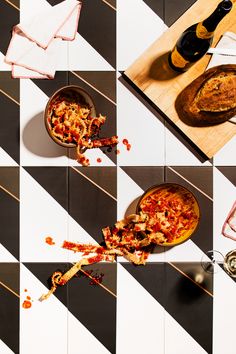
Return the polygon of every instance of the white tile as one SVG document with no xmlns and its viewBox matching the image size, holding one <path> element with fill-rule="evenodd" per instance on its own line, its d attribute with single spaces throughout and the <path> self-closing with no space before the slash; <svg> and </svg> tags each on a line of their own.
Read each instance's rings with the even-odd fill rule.
<svg viewBox="0 0 236 354">
<path fill-rule="evenodd" d="M 101 342 L 98 341 L 96 337 L 85 328 L 71 313 L 68 313 L 68 354 L 79 354 L 77 353 L 89 354 L 93 353 L 100 354 L 108 354 L 110 353 Z"/>
<path fill-rule="evenodd" d="M 117 0 L 117 66 L 118 70 L 124 70 L 128 68 L 156 39 L 161 36 L 163 32 L 167 29 L 167 27 L 159 16 L 158 16 L 146 5 L 144 1 L 138 0 Z"/>
<path fill-rule="evenodd" d="M 178 262 L 184 261 L 182 262 L 189 262 L 191 261 L 196 262 L 200 262 L 204 253 L 194 242 L 194 234 L 193 236 L 193 240 L 190 239 L 183 243 L 179 245 L 172 247 L 166 247 L 165 249 L 165 253 L 166 261 L 169 262 L 175 261 Z"/>
<path fill-rule="evenodd" d="M 164 127 L 161 121 L 125 87 L 122 83 L 118 81 L 117 90 L 118 97 L 117 116 L 117 132 L 120 142 L 118 146 L 120 153 L 117 157 L 118 165 L 123 166 L 162 166 L 164 163 L 164 151 L 165 147 L 164 134 Z M 123 139 L 127 139 L 131 145 L 130 151 L 127 151 L 126 146 L 122 143 Z"/>
<path fill-rule="evenodd" d="M 235 136 L 226 144 L 224 146 L 221 150 L 217 152 L 217 153 L 214 157 L 214 165 L 223 166 L 235 166 L 236 164 L 236 153 L 235 155 L 236 147 L 236 136 Z"/>
<path fill-rule="evenodd" d="M 74 242 L 74 243 L 98 245 L 98 244 L 86 231 L 82 226 L 77 223 L 74 219 L 69 216 L 68 217 L 68 241 Z M 71 262 L 77 262 L 82 258 L 82 254 L 80 253 L 74 253 L 73 251 L 67 250 L 68 260 Z"/>
<path fill-rule="evenodd" d="M 107 156 L 110 156 L 105 154 L 98 148 L 94 149 L 88 149 L 85 153 L 86 158 L 88 158 L 90 162 L 90 166 L 97 166 L 95 167 L 104 166 L 115 166 L 114 162 Z M 70 166 L 81 166 L 81 164 L 77 161 L 76 156 L 76 149 L 69 149 L 69 162 L 68 162 Z"/>
<path fill-rule="evenodd" d="M 207 160 L 203 162 L 203 161 L 192 152 L 191 153 L 190 149 L 182 142 L 167 128 L 165 130 L 165 135 L 166 157 L 166 162 L 165 160 L 166 165 L 183 166 L 211 166 L 211 163 Z"/>
<path fill-rule="evenodd" d="M 165 331 L 166 335 L 165 346 L 165 354 L 190 354 L 188 353 L 195 354 L 208 354 L 194 339 L 185 329 L 181 327 L 179 323 L 166 312 L 165 315 Z"/>
<path fill-rule="evenodd" d="M 119 354 L 129 353 L 142 354 L 152 354 L 155 352 L 161 354 L 165 352 L 164 345 L 164 311 L 161 305 L 136 281 L 122 265 L 118 264 L 117 269 L 117 337 L 117 346 L 116 353 Z"/>
<path fill-rule="evenodd" d="M 69 70 L 74 70 L 87 71 L 91 70 L 98 71 L 105 71 L 114 70 L 114 68 L 94 49 L 78 32 L 74 41 L 68 43 L 69 65 Z"/>
<path fill-rule="evenodd" d="M 8 155 L 8 154 L 5 150 L 4 151 L 2 147 L 0 147 L 0 166 L 18 166 L 18 164 L 14 161 L 10 155 Z"/>
<path fill-rule="evenodd" d="M 118 220 L 119 220 L 123 219 L 126 214 L 127 217 L 127 215 L 135 213 L 136 211 L 137 202 L 144 192 L 122 169 L 118 167 L 117 172 L 117 216 Z"/>
<path fill-rule="evenodd" d="M 48 101 L 48 98 L 45 93 L 40 90 L 30 79 L 22 79 L 20 83 L 20 98 L 21 102 L 20 111 L 20 157 L 21 165 L 26 166 L 68 166 L 67 149 L 60 146 L 52 140 L 46 130 L 44 122 L 44 110 Z M 30 94 L 30 101 L 29 98 L 29 92 Z"/>
<path fill-rule="evenodd" d="M 0 350 L 1 354 L 14 354 L 14 353 L 0 338 Z"/>
<path fill-rule="evenodd" d="M 11 71 L 11 65 L 9 64 L 7 64 L 4 62 L 5 54 L 4 54 L 0 52 L 0 71 Z"/>
<path fill-rule="evenodd" d="M 53 295 L 43 302 L 38 301 L 41 295 L 47 293 L 48 289 L 23 265 L 21 265 L 20 274 L 21 294 L 20 303 L 20 354 L 33 354 L 52 353 L 63 354 L 67 353 L 67 308 Z M 28 295 L 32 300 L 32 308 L 24 309 L 21 305 Z M 27 292 L 23 291 L 27 288 Z"/>
<path fill-rule="evenodd" d="M 235 241 L 232 240 L 223 236 L 221 232 L 225 220 L 232 207 L 234 202 L 236 199 L 236 189 L 234 185 L 214 166 L 214 208 L 213 210 L 214 214 L 213 218 L 214 222 L 213 227 L 213 234 L 214 236 L 213 241 L 214 249 L 220 251 L 224 255 L 231 250 L 236 248 Z"/>
<path fill-rule="evenodd" d="M 0 246 L 0 262 L 10 262 L 8 263 L 14 262 L 18 262 L 18 260 L 4 247 L 1 243 Z M 0 352 L 1 354 L 1 350 Z"/>
<path fill-rule="evenodd" d="M 48 262 L 61 261 L 66 262 L 68 259 L 68 252 L 61 248 L 63 241 L 68 238 L 68 215 L 66 211 L 47 191 L 22 168 L 20 170 L 20 198 L 21 202 L 20 215 L 20 258 L 22 262 Z M 56 245 L 48 245 L 45 241 L 45 237 L 52 237 Z"/>
<path fill-rule="evenodd" d="M 235 354 L 235 315 L 234 317 L 235 305 L 236 291 L 235 282 L 222 270 L 214 274 L 214 303 L 213 326 L 214 329 L 213 334 L 213 354 L 220 354 L 224 353 L 231 354 Z"/>
</svg>

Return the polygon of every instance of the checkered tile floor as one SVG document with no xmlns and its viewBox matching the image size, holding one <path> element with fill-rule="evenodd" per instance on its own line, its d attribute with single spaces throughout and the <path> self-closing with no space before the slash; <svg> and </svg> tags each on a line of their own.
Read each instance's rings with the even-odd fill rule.
<svg viewBox="0 0 236 354">
<path fill-rule="evenodd" d="M 47 0 L 38 0 L 33 3 L 29 0 L 0 0 L 0 124 L 0 226 L 0 354 L 35 354 L 47 353 L 68 354 L 125 354 L 129 353 L 168 354 L 234 353 L 234 315 L 236 290 L 234 282 L 220 267 L 214 275 L 204 273 L 201 266 L 201 258 L 209 249 L 216 249 L 224 255 L 235 247 L 234 241 L 222 238 L 221 227 L 236 197 L 236 177 L 235 138 L 223 147 L 211 161 L 202 161 L 192 147 L 122 78 L 122 72 L 195 1 L 191 0 L 178 1 L 174 0 L 84 0 L 76 40 L 65 44 L 66 50 L 59 59 L 55 80 L 13 80 L 8 67 L 3 61 L 10 38 L 12 27 L 20 21 L 20 17 L 30 16 L 33 5 L 39 10 Z M 91 243 L 102 241 L 101 228 L 112 224 L 126 214 L 135 211 L 137 200 L 148 187 L 163 182 L 175 182 L 189 188 L 197 198 L 202 212 L 198 230 L 189 241 L 172 248 L 158 247 L 145 266 L 136 267 L 119 257 L 115 264 L 101 263 L 88 266 L 47 301 L 41 303 L 37 299 L 48 290 L 48 279 L 55 270 L 67 270 L 78 256 L 60 248 L 65 239 L 76 242 Z M 49 97 L 59 88 L 69 84 L 79 85 L 88 91 L 95 101 L 97 113 L 107 114 L 108 119 L 101 132 L 103 136 L 118 135 L 120 155 L 106 149 L 88 151 L 91 167 L 83 168 L 75 161 L 75 152 L 56 145 L 47 134 L 43 119 L 43 112 Z M 126 138 L 130 142 L 132 150 L 128 151 L 121 141 Z M 51 247 L 44 241 L 49 235 L 56 244 Z M 24 301 L 30 301 L 32 305 L 29 309 L 22 308 Z M 101 284 L 95 284 L 91 277 L 102 279 Z M 48 0 L 51 6 L 61 1 Z"/>
</svg>

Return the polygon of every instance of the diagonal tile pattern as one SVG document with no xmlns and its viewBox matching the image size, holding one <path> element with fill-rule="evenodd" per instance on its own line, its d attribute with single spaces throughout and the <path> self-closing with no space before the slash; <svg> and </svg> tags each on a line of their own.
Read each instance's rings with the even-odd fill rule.
<svg viewBox="0 0 236 354">
<path fill-rule="evenodd" d="M 0 263 L 0 312 L 1 316 L 0 329 L 0 336 L 1 340 L 5 343 L 7 347 L 11 349 L 13 353 L 19 354 L 19 282 L 20 276 L 18 263 Z"/>
<path fill-rule="evenodd" d="M 84 0 L 76 40 L 66 45 L 54 80 L 12 80 L 9 72 L 0 71 L 0 103 L 2 110 L 0 140 L 0 226 L 0 353 L 32 354 L 54 352 L 61 354 L 89 354 L 160 353 L 167 354 L 188 353 L 231 354 L 234 347 L 234 320 L 232 314 L 235 284 L 223 270 L 214 274 L 204 273 L 200 264 L 202 255 L 210 249 L 218 249 L 223 255 L 235 247 L 234 241 L 221 236 L 222 225 L 236 197 L 235 188 L 234 143 L 230 142 L 213 161 L 203 161 L 192 147 L 184 142 L 152 107 L 122 80 L 115 69 L 122 71 L 194 3 L 194 0 L 175 1 L 131 0 Z M 198 229 L 189 241 L 177 247 L 167 248 L 157 247 L 145 266 L 134 266 L 121 257 L 113 264 L 104 262 L 87 266 L 64 287 L 60 287 L 48 301 L 42 303 L 37 300 L 50 286 L 49 278 L 55 270 L 67 271 L 80 255 L 61 249 L 64 239 L 75 242 L 94 243 L 103 241 L 101 229 L 136 211 L 137 202 L 143 192 L 153 185 L 165 182 L 180 183 L 194 193 L 200 205 L 201 217 Z M 77 85 L 87 90 L 95 102 L 97 113 L 107 114 L 107 121 L 101 131 L 101 136 L 119 135 L 119 154 L 114 150 L 91 151 L 93 164 L 88 168 L 80 167 L 74 157 L 74 152 L 58 147 L 47 135 L 43 122 L 43 112 L 49 97 L 58 89 L 68 84 Z M 19 22 L 19 8 L 21 5 L 21 18 L 28 18 L 33 4 L 28 0 L 3 0 L 0 5 L 0 56 L 4 55 L 10 39 L 12 26 Z M 34 8 L 58 4 L 60 0 L 39 0 Z M 33 306 L 26 310 L 21 306 L 29 295 Z M 123 139 L 129 139 L 131 150 L 127 151 Z M 46 237 L 52 237 L 53 245 L 46 242 Z M 222 326 L 227 327 L 222 342 Z M 103 162 L 98 164 L 98 156 Z"/>
<path fill-rule="evenodd" d="M 1 114 L 0 122 L 1 124 L 0 141 L 0 145 L 7 154 L 19 164 L 19 82 L 17 81 L 12 82 L 11 78 L 10 73 L 5 72 L 0 75 L 0 103 L 3 114 Z"/>
</svg>

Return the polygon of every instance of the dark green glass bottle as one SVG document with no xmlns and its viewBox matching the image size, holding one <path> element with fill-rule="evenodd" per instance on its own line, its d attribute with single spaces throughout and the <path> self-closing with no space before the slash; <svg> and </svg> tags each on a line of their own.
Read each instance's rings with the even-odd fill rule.
<svg viewBox="0 0 236 354">
<path fill-rule="evenodd" d="M 211 45 L 213 38 L 215 29 L 219 23 L 231 10 L 233 5 L 230 0 L 222 0 L 219 4 L 215 10 L 208 18 L 203 21 L 193 25 L 185 30 L 181 36 L 178 40 L 175 46 L 169 55 L 168 59 L 170 67 L 176 71 L 181 72 L 187 71 L 195 62 L 205 55 Z"/>
</svg>

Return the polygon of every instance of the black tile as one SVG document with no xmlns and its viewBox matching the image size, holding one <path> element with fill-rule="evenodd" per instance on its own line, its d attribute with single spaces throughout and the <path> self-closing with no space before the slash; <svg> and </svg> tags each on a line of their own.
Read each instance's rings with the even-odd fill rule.
<svg viewBox="0 0 236 354">
<path fill-rule="evenodd" d="M 49 2 L 51 6 L 52 5 L 53 6 L 58 4 L 61 3 L 61 0 L 47 0 L 48 4 Z"/>
<path fill-rule="evenodd" d="M 127 166 L 125 167 L 121 167 L 129 177 L 133 179 L 135 183 L 137 183 L 141 189 L 142 188 L 145 191 L 152 186 L 164 183 L 164 167 L 148 167 L 144 166 L 138 167 L 134 166 L 130 167 L 131 166 Z"/>
<path fill-rule="evenodd" d="M 99 243 L 103 241 L 101 230 L 104 227 L 113 225 L 116 221 L 116 201 L 110 196 L 93 184 L 82 175 L 73 169 L 69 169 L 69 214 Z M 116 178 L 115 173 L 110 174 L 110 171 L 114 170 L 114 167 L 102 167 L 102 169 L 98 168 L 94 169 L 94 173 L 98 176 L 106 175 L 106 180 L 114 179 L 109 183 L 116 184 L 115 178 Z M 83 172 L 84 168 L 79 166 L 76 170 Z"/>
<path fill-rule="evenodd" d="M 167 25 L 170 26 L 182 15 L 186 12 L 187 9 L 193 5 L 196 1 L 197 0 L 180 0 L 182 1 L 176 0 L 165 0 L 164 20 Z M 200 19 L 196 19 L 196 22 L 199 22 Z"/>
<path fill-rule="evenodd" d="M 12 6 L 8 3 L 4 1 L 1 1 L 0 8 L 0 39 L 1 37 L 0 46 L 0 51 L 5 55 L 7 51 L 8 46 L 10 42 L 11 36 L 11 32 L 14 26 L 19 23 L 19 11 Z"/>
<path fill-rule="evenodd" d="M 144 0 L 144 1 L 158 16 L 164 20 L 164 14 L 165 4 L 165 0 Z"/>
<path fill-rule="evenodd" d="M 19 167 L 0 167 L 0 186 L 1 186 L 7 190 L 17 198 L 19 198 Z"/>
<path fill-rule="evenodd" d="M 110 283 L 105 284 L 106 278 L 113 279 L 113 283 L 116 283 L 116 264 L 95 264 L 88 267 L 83 267 L 84 271 L 88 272 L 92 270 L 96 274 L 102 274 L 102 283 L 107 289 L 102 288 L 101 286 L 92 284 L 90 279 L 88 277 L 84 276 L 72 279 L 68 285 L 68 309 L 110 352 L 115 354 L 116 342 L 116 297 L 114 292 L 112 291 L 113 295 L 108 291 L 106 289 L 111 290 Z"/>
<path fill-rule="evenodd" d="M 217 169 L 232 183 L 235 187 L 236 185 L 236 167 L 234 166 L 220 166 L 222 167 L 217 166 Z"/>
<path fill-rule="evenodd" d="M 224 267 L 222 263 L 220 264 L 219 265 L 224 272 L 232 279 L 232 281 L 236 282 L 236 278 L 229 275 L 224 269 Z"/>
<path fill-rule="evenodd" d="M 19 259 L 19 201 L 18 201 L 10 195 L 4 191 L 5 190 L 0 189 L 0 207 L 1 211 L 0 216 L 0 223 L 1 227 L 0 242 L 16 259 Z"/>
<path fill-rule="evenodd" d="M 16 354 L 20 353 L 19 352 L 19 297 L 1 285 L 0 286 L 0 319 L 1 317 L 0 326 L 0 339 Z M 0 263 L 0 281 L 11 289 L 19 295 L 19 263 Z"/>
<path fill-rule="evenodd" d="M 80 18 L 78 27 L 78 31 L 89 44 L 103 56 L 111 65 L 114 69 L 116 66 L 116 11 L 109 6 L 104 2 L 100 0 L 83 0 Z"/>
<path fill-rule="evenodd" d="M 64 71 L 57 71 L 53 80 L 49 80 L 35 79 L 31 80 L 49 97 L 51 97 L 52 94 L 59 89 L 67 85 L 68 85 L 68 72 Z"/>
<path fill-rule="evenodd" d="M 177 271 L 174 267 L 167 263 L 166 266 L 166 281 L 165 294 L 166 304 L 165 302 L 166 309 L 175 320 L 198 342 L 200 346 L 205 349 L 207 353 L 212 353 L 213 304 L 213 298 L 181 273 Z"/>
<path fill-rule="evenodd" d="M 14 102 L 10 99 L 4 95 L 0 93 L 0 104 L 2 113 L 0 117 L 0 123 L 1 127 L 0 134 L 0 145 L 7 153 L 12 158 L 19 164 L 19 105 Z"/>
<path fill-rule="evenodd" d="M 79 169 L 79 171 L 93 182 L 95 183 L 105 190 L 115 198 L 117 197 L 117 185 L 116 180 L 117 182 L 116 173 L 116 168 L 112 167 L 109 167 L 109 174 L 107 168 L 103 168 L 90 166 L 91 167 L 87 168 Z"/>
<path fill-rule="evenodd" d="M 0 88 L 13 98 L 15 100 L 18 102 L 20 101 L 20 92 L 19 87 L 20 85 L 19 80 L 12 79 L 11 72 L 9 71 L 2 71 L 0 77 Z"/>
<path fill-rule="evenodd" d="M 69 83 L 72 85 L 77 85 L 81 87 L 86 90 L 93 99 L 96 110 L 97 115 L 101 114 L 107 117 L 105 124 L 101 128 L 99 136 L 102 137 L 110 137 L 116 135 L 116 106 L 106 98 L 72 73 L 69 73 Z M 106 152 L 108 157 L 116 164 L 116 155 L 114 151 L 110 152 L 107 152 L 107 148 L 102 148 L 102 151 Z M 94 72 L 94 76 L 95 78 L 98 72 Z M 110 79 L 110 72 L 108 72 L 108 79 Z M 114 84 L 115 82 L 115 76 L 114 78 Z M 80 75 L 80 72 L 77 74 Z"/>
<path fill-rule="evenodd" d="M 144 266 L 136 266 L 130 263 L 120 263 L 141 285 L 160 303 L 164 308 L 165 304 L 164 290 L 165 274 L 165 264 L 161 262 L 159 263 L 155 262 L 149 262 Z"/>
<path fill-rule="evenodd" d="M 213 198 L 213 175 L 212 177 L 213 171 L 212 166 L 197 166 L 193 167 L 185 166 L 172 166 L 172 168 L 193 184 L 205 193 L 212 198 Z"/>
<path fill-rule="evenodd" d="M 91 85 L 93 86 L 99 91 L 115 102 L 116 100 L 116 72 L 114 71 L 81 71 L 76 73 L 83 79 Z"/>
<path fill-rule="evenodd" d="M 56 271 L 60 271 L 64 273 L 68 270 L 69 270 L 72 265 L 69 263 L 59 263 L 54 262 L 48 263 L 45 262 L 41 263 L 31 263 L 25 262 L 27 263 L 23 263 L 30 272 L 45 286 L 49 289 L 51 288 L 51 278 L 52 274 Z M 59 286 L 54 294 L 66 307 L 67 305 L 67 294 L 68 288 L 67 290 L 68 285 L 63 285 L 65 286 Z"/>
<path fill-rule="evenodd" d="M 25 170 L 45 189 L 64 209 L 68 210 L 68 167 L 25 167 Z"/>
<path fill-rule="evenodd" d="M 198 226 L 191 239 L 204 253 L 213 248 L 213 201 L 190 184 L 195 182 L 195 176 L 192 182 L 191 175 L 198 175 L 199 180 L 205 179 L 200 177 L 202 173 L 205 177 L 204 167 L 197 167 L 189 166 L 188 169 L 189 182 L 180 177 L 167 167 L 166 170 L 166 182 L 176 183 L 181 185 L 185 187 L 192 192 L 195 196 L 199 204 L 200 212 L 200 220 Z M 208 178 L 209 188 L 212 188 L 213 181 L 212 178 L 212 168 L 206 168 L 209 174 Z M 182 170 L 179 168 L 178 173 Z M 175 169 L 175 167 L 172 168 Z"/>
</svg>

